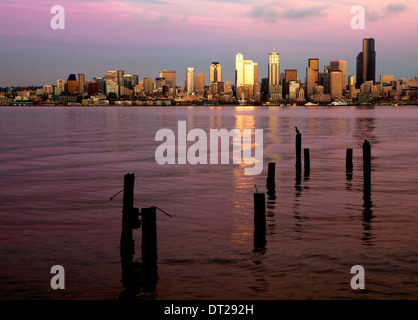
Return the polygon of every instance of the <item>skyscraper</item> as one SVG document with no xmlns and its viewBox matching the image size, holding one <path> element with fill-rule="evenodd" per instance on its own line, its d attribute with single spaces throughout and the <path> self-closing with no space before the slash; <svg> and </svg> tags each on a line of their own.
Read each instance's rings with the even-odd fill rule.
<svg viewBox="0 0 418 320">
<path fill-rule="evenodd" d="M 237 53 L 235 59 L 235 84 L 236 88 L 237 88 L 244 85 L 244 76 L 243 61 L 243 56 L 241 53 Z"/>
<path fill-rule="evenodd" d="M 58 80 L 57 81 L 57 87 L 60 87 L 61 88 L 61 92 L 65 92 L 65 81 L 61 79 L 60 79 Z"/>
<path fill-rule="evenodd" d="M 279 55 L 273 48 L 273 51 L 269 54 L 268 67 L 268 71 L 269 87 L 273 85 L 279 85 L 280 83 L 280 74 L 279 59 Z"/>
<path fill-rule="evenodd" d="M 188 95 L 193 95 L 195 92 L 195 83 L 194 68 L 192 67 L 188 67 L 186 73 L 186 91 Z"/>
<path fill-rule="evenodd" d="M 310 97 L 313 93 L 313 88 L 317 85 L 319 84 L 319 59 L 309 59 L 308 64 L 308 66 L 306 70 L 306 77 L 307 93 L 306 91 L 307 97 Z"/>
<path fill-rule="evenodd" d="M 86 92 L 85 87 L 85 75 L 83 74 L 78 74 L 78 91 L 80 94 L 84 94 Z"/>
<path fill-rule="evenodd" d="M 170 70 L 168 70 L 164 69 L 160 74 L 161 76 L 159 77 L 167 79 L 166 80 L 166 84 L 171 88 L 175 88 L 176 86 L 176 71 Z"/>
<path fill-rule="evenodd" d="M 335 71 L 331 71 L 330 75 L 331 85 L 330 92 L 332 100 L 333 99 L 337 99 L 341 97 L 342 97 L 343 93 L 343 72 L 340 70 L 333 70 Z"/>
<path fill-rule="evenodd" d="M 342 91 L 343 93 L 346 89 L 347 85 L 347 61 L 341 60 L 332 60 L 334 61 L 330 61 L 330 71 L 331 73 L 335 71 L 341 71 L 342 73 L 342 84 L 341 82 Z M 332 76 L 331 79 L 331 87 L 333 86 L 332 81 Z"/>
<path fill-rule="evenodd" d="M 67 81 L 67 89 L 68 93 L 73 94 L 77 92 L 78 92 L 78 84 L 76 79 L 76 75 L 74 74 L 70 74 Z"/>
<path fill-rule="evenodd" d="M 195 92 L 198 94 L 203 95 L 204 93 L 204 75 L 205 74 L 201 73 L 195 77 Z"/>
<path fill-rule="evenodd" d="M 268 67 L 268 92 L 271 99 L 274 99 L 281 98 L 280 85 L 280 64 L 279 55 L 273 48 L 273 51 L 269 54 Z"/>
<path fill-rule="evenodd" d="M 356 60 L 357 78 L 356 87 L 359 88 L 364 82 L 369 81 L 373 81 L 374 84 L 375 82 L 376 56 L 375 47 L 375 40 L 372 38 L 363 39 L 363 51 L 359 53 Z"/>
<path fill-rule="evenodd" d="M 376 58 L 375 45 L 375 41 L 372 37 L 368 39 L 363 39 L 363 80 L 364 82 L 369 81 L 373 81 L 374 84 L 375 82 L 375 78 Z"/>
<path fill-rule="evenodd" d="M 147 93 L 152 93 L 153 91 L 153 86 L 154 88 L 153 82 L 151 78 L 144 78 L 143 83 L 144 92 Z"/>
<path fill-rule="evenodd" d="M 212 62 L 212 65 L 211 63 L 209 73 L 210 75 L 210 83 L 217 82 L 221 82 L 222 80 L 222 68 L 219 62 Z"/>
<path fill-rule="evenodd" d="M 324 93 L 326 94 L 330 94 L 330 77 L 331 79 L 330 72 L 330 66 L 326 66 L 328 65 L 324 66 L 323 81 Z"/>
<path fill-rule="evenodd" d="M 289 95 L 289 85 L 291 81 L 295 81 L 296 84 L 297 78 L 297 70 L 295 69 L 287 69 L 285 70 L 284 89 L 284 97 L 287 95 Z"/>
<path fill-rule="evenodd" d="M 236 88 L 246 85 L 254 85 L 258 80 L 258 63 L 255 63 L 251 60 L 244 60 L 242 53 L 237 53 L 235 60 L 235 80 Z"/>
<path fill-rule="evenodd" d="M 117 73 L 117 82 L 119 89 L 119 95 L 120 93 L 120 89 L 123 85 L 124 87 L 124 82 L 123 78 L 124 74 L 124 70 L 118 70 Z"/>
</svg>

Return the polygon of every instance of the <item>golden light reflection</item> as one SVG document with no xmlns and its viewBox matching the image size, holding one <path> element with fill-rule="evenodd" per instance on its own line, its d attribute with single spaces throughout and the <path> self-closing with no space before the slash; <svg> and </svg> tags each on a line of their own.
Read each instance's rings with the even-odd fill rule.
<svg viewBox="0 0 418 320">
<path fill-rule="evenodd" d="M 246 165 L 242 160 L 240 166 L 234 166 L 233 173 L 233 184 L 234 188 L 233 199 L 234 214 L 235 224 L 231 233 L 231 242 L 238 243 L 246 243 L 253 239 L 253 225 L 252 221 L 253 213 L 253 200 L 254 186 L 256 183 L 257 176 L 246 176 L 243 169 Z M 255 124 L 256 126 L 254 114 L 236 114 L 234 128 L 241 130 L 246 129 L 252 129 L 254 135 Z M 251 139 L 251 142 L 247 141 L 240 147 L 250 148 L 254 150 L 255 146 L 255 139 Z M 246 106 L 247 107 L 236 107 L 236 111 L 251 110 L 255 108 Z"/>
</svg>

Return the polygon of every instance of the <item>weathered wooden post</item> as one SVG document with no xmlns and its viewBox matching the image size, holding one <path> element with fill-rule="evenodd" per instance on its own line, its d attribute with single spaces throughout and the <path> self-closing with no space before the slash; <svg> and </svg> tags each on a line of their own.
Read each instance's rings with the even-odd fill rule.
<svg viewBox="0 0 418 320">
<path fill-rule="evenodd" d="M 133 227 L 133 222 L 134 220 L 132 216 L 134 211 L 133 205 L 134 203 L 134 182 L 135 178 L 134 174 L 127 173 L 124 177 L 123 207 L 122 214 L 122 228 L 120 246 L 120 251 L 122 262 L 122 264 L 128 263 L 132 263 L 134 252 Z"/>
<path fill-rule="evenodd" d="M 144 277 L 148 280 L 152 280 L 157 277 L 157 261 L 158 257 L 157 252 L 157 235 L 156 212 L 156 207 L 152 207 L 148 208 L 141 208 L 142 218 L 142 260 L 144 273 Z"/>
<path fill-rule="evenodd" d="M 371 194 L 371 147 L 370 143 L 366 140 L 363 144 L 363 166 L 364 186 L 364 195 L 365 199 L 366 197 L 370 198 Z"/>
<path fill-rule="evenodd" d="M 297 175 L 301 175 L 301 153 L 302 137 L 300 132 L 299 131 L 296 135 L 296 169 Z"/>
<path fill-rule="evenodd" d="M 268 189 L 274 189 L 275 187 L 275 164 L 274 162 L 270 162 L 269 164 L 268 162 L 268 172 L 266 184 Z"/>
<path fill-rule="evenodd" d="M 124 179 L 122 221 L 122 227 L 120 245 L 120 250 L 122 269 L 122 283 L 125 289 L 121 294 L 122 299 L 134 296 L 139 290 L 139 279 L 137 274 L 134 269 L 133 259 L 134 255 L 134 251 L 133 229 L 136 229 L 140 227 L 139 210 L 133 207 L 134 203 L 134 182 L 135 178 L 134 174 L 125 174 Z"/>
<path fill-rule="evenodd" d="M 353 170 L 353 149 L 349 148 L 347 149 L 346 150 L 346 174 L 351 174 Z"/>
<path fill-rule="evenodd" d="M 305 148 L 304 151 L 304 175 L 305 177 L 309 177 L 310 173 L 310 152 L 309 148 Z"/>
<path fill-rule="evenodd" d="M 265 193 L 254 193 L 254 244 L 255 248 L 264 248 L 266 243 L 266 214 L 265 197 Z"/>
</svg>

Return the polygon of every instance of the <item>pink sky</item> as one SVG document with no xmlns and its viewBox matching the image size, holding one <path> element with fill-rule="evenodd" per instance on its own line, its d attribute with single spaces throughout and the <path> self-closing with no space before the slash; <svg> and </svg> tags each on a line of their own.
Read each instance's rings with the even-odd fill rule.
<svg viewBox="0 0 418 320">
<path fill-rule="evenodd" d="M 416 39 L 418 8 L 418 1 L 330 1 L 279 1 L 211 0 L 73 1 L 28 1 L 22 0 L 0 1 L 0 38 L 2 45 L 0 53 L 0 85 L 12 84 L 21 85 L 27 82 L 36 84 L 53 83 L 59 78 L 67 78 L 69 73 L 85 73 L 88 79 L 94 76 L 100 76 L 109 69 L 124 69 L 126 73 L 139 74 L 141 78 L 150 76 L 154 77 L 164 68 L 177 70 L 179 84 L 188 65 L 207 75 L 211 61 L 219 61 L 224 67 L 225 80 L 233 80 L 234 57 L 236 52 L 242 52 L 245 58 L 258 62 L 260 66 L 260 77 L 266 77 L 267 54 L 274 48 L 280 53 L 281 71 L 287 68 L 297 68 L 300 76 L 303 80 L 308 58 L 319 57 L 321 67 L 335 59 L 347 60 L 349 72 L 355 73 L 354 62 L 363 38 L 372 37 L 376 39 L 377 63 L 377 74 L 393 74 L 397 77 L 412 77 L 418 74 L 417 63 L 418 45 Z M 355 3 L 366 7 L 366 30 L 353 30 L 349 24 L 353 15 L 349 11 Z M 65 8 L 66 30 L 51 30 L 50 25 L 51 15 L 50 8 L 57 3 Z"/>
</svg>

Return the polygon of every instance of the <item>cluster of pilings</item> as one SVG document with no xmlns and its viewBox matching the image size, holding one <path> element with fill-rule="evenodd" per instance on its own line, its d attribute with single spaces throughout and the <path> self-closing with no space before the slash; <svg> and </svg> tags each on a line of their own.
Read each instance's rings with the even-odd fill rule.
<svg viewBox="0 0 418 320">
<path fill-rule="evenodd" d="M 264 248 L 266 243 L 266 219 L 265 198 L 265 194 L 257 191 L 254 195 L 254 248 L 259 249 Z M 371 200 L 371 145 L 369 141 L 365 140 L 362 147 L 363 149 L 363 173 L 364 181 L 363 196 L 365 212 L 369 212 L 372 205 Z M 296 180 L 300 182 L 302 171 L 302 160 L 301 156 L 302 144 L 302 134 L 297 131 L 296 138 Z M 275 192 L 275 169 L 276 167 L 274 162 L 268 163 L 267 182 L 266 184 L 268 193 Z M 353 149 L 346 149 L 346 173 L 347 179 L 352 179 L 353 169 Z M 304 177 L 308 180 L 310 173 L 310 152 L 309 148 L 304 148 Z"/>
<path fill-rule="evenodd" d="M 156 207 L 142 208 L 140 212 L 138 208 L 134 208 L 134 184 L 135 178 L 134 174 L 126 174 L 124 178 L 122 222 L 122 228 L 120 244 L 120 252 L 122 268 L 122 283 L 125 288 L 124 297 L 133 297 L 142 287 L 151 288 L 155 285 L 158 279 L 157 254 L 157 235 L 156 212 Z M 135 265 L 133 259 L 135 251 L 134 249 L 133 230 L 142 227 L 142 264 L 139 269 L 137 264 Z M 139 219 L 141 215 L 142 221 Z"/>
<path fill-rule="evenodd" d="M 157 238 L 156 207 L 142 208 L 141 211 L 134 207 L 134 184 L 135 178 L 134 174 L 126 174 L 124 178 L 122 222 L 122 228 L 120 246 L 120 251 L 122 266 L 122 281 L 123 285 L 126 289 L 125 296 L 134 296 L 144 284 L 152 288 L 158 280 L 157 263 L 158 258 L 157 251 Z M 266 200 L 265 193 L 257 191 L 254 195 L 254 250 L 261 250 L 265 249 L 266 243 Z M 365 213 L 370 212 L 371 202 L 371 145 L 366 139 L 363 145 L 364 206 L 366 208 Z M 142 264 L 139 272 L 137 272 L 133 260 L 135 250 L 134 249 L 133 230 L 142 227 Z M 275 199 L 275 178 L 276 164 L 271 161 L 268 165 L 266 185 L 268 198 Z M 299 131 L 296 135 L 296 172 L 297 180 L 300 179 L 302 171 L 302 135 Z M 353 165 L 353 149 L 346 149 L 346 174 L 348 179 L 352 179 Z M 304 148 L 304 174 L 305 178 L 309 178 L 310 172 L 310 157 L 309 148 Z"/>
</svg>

